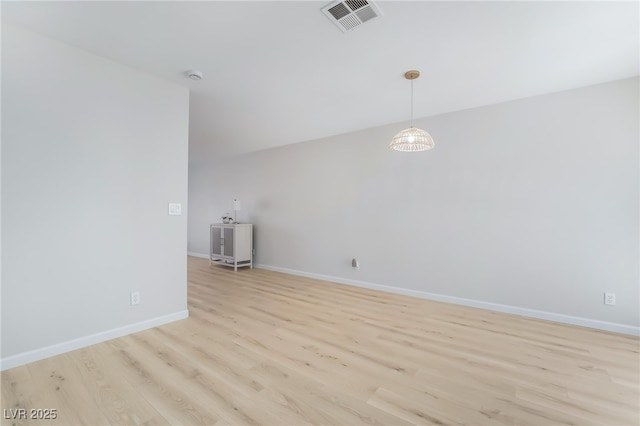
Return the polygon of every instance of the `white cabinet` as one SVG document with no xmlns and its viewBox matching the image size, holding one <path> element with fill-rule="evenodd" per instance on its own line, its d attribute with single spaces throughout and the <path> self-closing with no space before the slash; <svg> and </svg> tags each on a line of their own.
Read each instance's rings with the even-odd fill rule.
<svg viewBox="0 0 640 426">
<path fill-rule="evenodd" d="M 252 269 L 253 239 L 253 228 L 252 224 L 212 224 L 210 227 L 210 264 L 218 264 L 233 267 L 236 272 L 238 267 L 248 266 Z"/>
</svg>

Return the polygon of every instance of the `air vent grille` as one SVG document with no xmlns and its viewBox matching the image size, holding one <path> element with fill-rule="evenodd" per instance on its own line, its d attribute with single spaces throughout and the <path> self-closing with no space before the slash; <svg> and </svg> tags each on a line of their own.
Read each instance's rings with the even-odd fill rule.
<svg viewBox="0 0 640 426">
<path fill-rule="evenodd" d="M 328 9 L 329 13 L 337 20 L 338 20 L 350 14 L 351 12 L 344 3 L 341 2 L 334 6 Z"/>
<path fill-rule="evenodd" d="M 374 4 L 367 0 L 339 0 L 325 6 L 322 10 L 329 19 L 344 32 L 348 32 L 361 25 L 366 22 L 373 20 L 381 15 L 380 9 Z"/>
<path fill-rule="evenodd" d="M 369 5 L 369 2 L 366 0 L 347 0 L 344 2 L 348 5 L 350 9 L 354 11 Z"/>
<path fill-rule="evenodd" d="M 376 15 L 372 8 L 368 7 L 366 7 L 359 10 L 355 11 L 356 16 L 364 23 L 372 19 L 377 17 L 379 15 Z"/>
</svg>

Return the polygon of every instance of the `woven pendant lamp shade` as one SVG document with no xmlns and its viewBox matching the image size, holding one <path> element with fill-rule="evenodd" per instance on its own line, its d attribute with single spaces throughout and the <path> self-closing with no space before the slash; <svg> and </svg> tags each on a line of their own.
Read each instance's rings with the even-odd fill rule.
<svg viewBox="0 0 640 426">
<path fill-rule="evenodd" d="M 423 151 L 431 149 L 435 146 L 434 140 L 428 132 L 418 128 L 411 127 L 401 131 L 394 136 L 390 144 L 390 148 L 397 151 L 410 152 Z"/>
<path fill-rule="evenodd" d="M 411 81 L 411 127 L 403 130 L 396 134 L 392 139 L 389 148 L 396 151 L 407 152 L 415 152 L 428 150 L 433 148 L 435 145 L 433 138 L 429 133 L 421 129 L 413 127 L 413 80 L 418 78 L 420 76 L 420 72 L 416 70 L 410 70 L 405 73 L 405 78 Z"/>
</svg>

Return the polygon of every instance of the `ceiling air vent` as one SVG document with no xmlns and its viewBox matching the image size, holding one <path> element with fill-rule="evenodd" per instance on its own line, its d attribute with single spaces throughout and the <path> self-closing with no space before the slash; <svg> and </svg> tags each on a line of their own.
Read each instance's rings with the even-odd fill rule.
<svg viewBox="0 0 640 426">
<path fill-rule="evenodd" d="M 344 32 L 348 32 L 361 25 L 366 22 L 373 20 L 381 15 L 380 9 L 370 1 L 364 0 L 346 0 L 334 2 L 322 8 L 323 13 Z"/>
</svg>

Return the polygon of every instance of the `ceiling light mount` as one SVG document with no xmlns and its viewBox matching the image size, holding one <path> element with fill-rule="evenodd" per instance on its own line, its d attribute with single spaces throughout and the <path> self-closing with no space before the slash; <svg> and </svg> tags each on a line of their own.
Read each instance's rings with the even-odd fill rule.
<svg viewBox="0 0 640 426">
<path fill-rule="evenodd" d="M 198 70 L 190 70 L 186 72 L 187 77 L 195 81 L 198 81 L 202 80 L 203 76 L 202 72 Z"/>
<path fill-rule="evenodd" d="M 404 75 L 406 79 L 411 80 L 417 79 L 420 75 L 420 71 L 416 70 L 412 70 L 405 72 L 405 74 Z"/>
<path fill-rule="evenodd" d="M 403 152 L 415 152 L 428 150 L 433 148 L 435 144 L 430 134 L 421 129 L 413 127 L 413 80 L 417 79 L 420 75 L 419 70 L 409 70 L 403 75 L 406 79 L 411 81 L 411 120 L 410 128 L 405 129 L 395 135 L 392 140 L 389 146 L 390 149 Z"/>
</svg>

